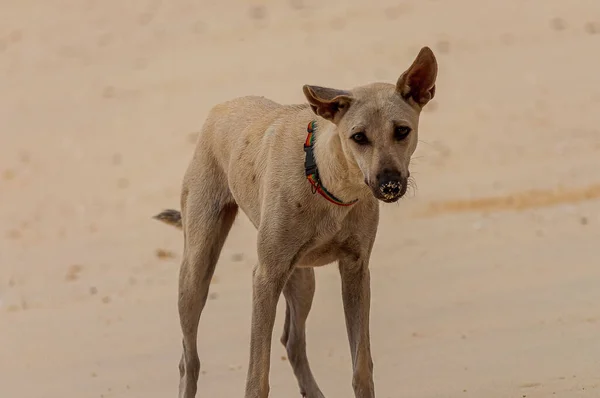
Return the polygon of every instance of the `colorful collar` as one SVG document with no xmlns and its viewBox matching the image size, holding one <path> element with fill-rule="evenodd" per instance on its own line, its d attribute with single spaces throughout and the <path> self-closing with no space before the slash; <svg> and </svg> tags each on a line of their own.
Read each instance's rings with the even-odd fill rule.
<svg viewBox="0 0 600 398">
<path fill-rule="evenodd" d="M 343 202 L 337 198 L 324 187 L 322 185 L 319 175 L 313 148 L 315 138 L 316 126 L 316 121 L 312 120 L 308 125 L 307 130 L 307 137 L 304 145 L 305 157 L 305 171 L 307 179 L 311 183 L 313 195 L 316 191 L 317 192 L 330 202 L 340 206 L 348 206 L 352 205 L 358 201 L 358 198 L 350 202 Z"/>
</svg>

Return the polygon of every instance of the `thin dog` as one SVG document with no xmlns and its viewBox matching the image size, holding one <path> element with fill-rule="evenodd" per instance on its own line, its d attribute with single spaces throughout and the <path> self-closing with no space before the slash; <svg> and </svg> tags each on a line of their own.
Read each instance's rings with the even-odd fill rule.
<svg viewBox="0 0 600 398">
<path fill-rule="evenodd" d="M 207 299 L 210 283 L 224 243 L 240 208 L 258 230 L 257 247 L 258 261 L 253 270 L 253 283 L 250 355 L 245 392 L 245 398 L 268 398 L 271 342 L 278 300 L 282 292 L 286 301 L 285 323 L 281 341 L 285 347 L 302 396 L 309 398 L 324 398 L 312 373 L 306 353 L 305 324 L 311 308 L 315 289 L 314 268 L 338 261 L 341 278 L 344 310 L 353 368 L 352 385 L 356 398 L 373 398 L 375 394 L 369 330 L 370 300 L 369 261 L 379 222 L 379 201 L 390 203 L 397 201 L 407 192 L 410 160 L 417 146 L 419 117 L 422 109 L 434 97 L 438 63 L 430 48 L 423 47 L 412 64 L 399 78 L 396 84 L 375 83 L 347 90 L 305 85 L 303 91 L 308 103 L 303 105 L 282 105 L 262 97 L 242 97 L 217 105 L 210 111 L 197 141 L 195 152 L 184 177 L 181 196 L 181 212 L 167 209 L 154 217 L 184 230 L 184 252 L 180 270 L 178 307 L 183 338 L 183 352 L 179 366 L 180 374 L 179 398 L 192 398 L 196 395 L 200 364 L 197 349 L 197 336 L 199 320 Z"/>
</svg>

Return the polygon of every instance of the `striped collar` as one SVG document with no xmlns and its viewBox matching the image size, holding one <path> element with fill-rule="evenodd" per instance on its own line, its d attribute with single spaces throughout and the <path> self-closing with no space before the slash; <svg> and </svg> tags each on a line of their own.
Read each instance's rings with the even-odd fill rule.
<svg viewBox="0 0 600 398">
<path fill-rule="evenodd" d="M 304 144 L 305 158 L 305 173 L 308 180 L 312 186 L 312 190 L 313 194 L 317 192 L 331 203 L 341 206 L 350 206 L 356 203 L 358 199 L 348 202 L 344 202 L 337 198 L 324 187 L 321 182 L 314 154 L 314 145 L 316 129 L 316 121 L 314 120 L 308 124 L 306 140 Z"/>
</svg>

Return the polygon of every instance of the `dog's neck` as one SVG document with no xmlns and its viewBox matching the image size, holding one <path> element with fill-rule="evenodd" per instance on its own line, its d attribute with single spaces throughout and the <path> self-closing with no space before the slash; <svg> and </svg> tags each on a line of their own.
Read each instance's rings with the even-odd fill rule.
<svg viewBox="0 0 600 398">
<path fill-rule="evenodd" d="M 339 199 L 345 202 L 350 202 L 357 199 L 363 199 L 368 192 L 368 188 L 363 181 L 362 174 L 358 166 L 351 164 L 346 157 L 343 150 L 339 135 L 335 131 L 335 127 L 331 122 L 320 121 L 317 126 L 315 134 L 314 153 L 322 185 Z"/>
</svg>

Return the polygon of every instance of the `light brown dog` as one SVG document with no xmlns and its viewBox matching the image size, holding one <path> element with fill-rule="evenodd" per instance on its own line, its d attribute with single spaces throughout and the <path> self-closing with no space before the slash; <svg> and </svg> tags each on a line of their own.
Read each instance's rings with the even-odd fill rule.
<svg viewBox="0 0 600 398">
<path fill-rule="evenodd" d="M 240 207 L 258 230 L 258 262 L 253 271 L 253 295 L 250 355 L 245 398 L 263 398 L 268 397 L 271 343 L 278 299 L 283 291 L 287 304 L 282 342 L 286 349 L 302 395 L 309 398 L 324 398 L 312 374 L 306 352 L 305 323 L 311 308 L 315 287 L 314 268 L 338 261 L 342 284 L 343 302 L 353 367 L 352 383 L 356 398 L 375 397 L 369 331 L 370 293 L 369 259 L 376 235 L 379 217 L 379 201 L 395 202 L 405 194 L 408 184 L 410 159 L 416 148 L 419 116 L 424 105 L 434 97 L 437 65 L 433 52 L 425 46 L 410 67 L 401 75 L 396 84 L 376 83 L 346 91 L 307 85 L 302 88 L 309 104 L 284 106 L 262 97 L 243 97 L 215 106 L 209 114 L 198 139 L 195 152 L 184 178 L 181 200 L 182 211 L 167 210 L 154 217 L 184 229 L 184 251 L 179 280 L 179 312 L 183 337 L 183 352 L 180 363 L 179 398 L 195 398 L 200 367 L 197 349 L 197 333 L 200 316 L 207 299 L 210 284 L 222 247 Z"/>
</svg>

